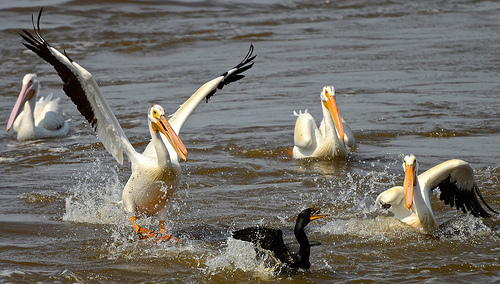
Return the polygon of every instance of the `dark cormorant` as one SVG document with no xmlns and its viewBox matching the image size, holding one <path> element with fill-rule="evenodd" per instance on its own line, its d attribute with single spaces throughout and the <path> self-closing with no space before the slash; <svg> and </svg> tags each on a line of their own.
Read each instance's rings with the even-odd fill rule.
<svg viewBox="0 0 500 284">
<path fill-rule="evenodd" d="M 310 246 L 320 244 L 318 243 L 310 243 L 303 229 L 313 220 L 327 216 L 325 215 L 315 215 L 320 212 L 318 208 L 309 208 L 300 212 L 297 218 L 294 233 L 300 247 L 297 252 L 293 252 L 284 244 L 282 230 L 278 229 L 274 229 L 257 227 L 252 227 L 239 230 L 232 233 L 233 238 L 254 243 L 264 249 L 272 251 L 277 259 L 278 259 L 284 264 L 293 269 L 299 269 L 297 268 L 310 269 L 310 263 L 309 259 L 310 255 Z"/>
</svg>

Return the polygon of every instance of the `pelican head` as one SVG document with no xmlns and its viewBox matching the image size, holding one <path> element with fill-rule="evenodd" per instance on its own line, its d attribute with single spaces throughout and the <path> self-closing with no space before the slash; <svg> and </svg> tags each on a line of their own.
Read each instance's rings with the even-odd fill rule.
<svg viewBox="0 0 500 284">
<path fill-rule="evenodd" d="M 14 107 L 9 118 L 6 131 L 9 131 L 13 124 L 16 119 L 19 115 L 23 109 L 25 102 L 30 101 L 35 95 L 35 98 L 39 87 L 38 79 L 36 74 L 26 74 L 23 79 L 22 84 L 22 88 L 19 95 Z"/>
<path fill-rule="evenodd" d="M 178 155 L 181 159 L 186 160 L 187 156 L 187 150 L 185 146 L 179 136 L 178 136 L 170 125 L 167 119 L 166 120 L 165 112 L 162 106 L 156 104 L 151 106 L 148 112 L 148 118 L 151 124 L 151 128 L 154 133 L 156 133 L 159 131 L 163 133 L 166 137 Z"/>
<path fill-rule="evenodd" d="M 413 196 L 414 188 L 417 184 L 417 180 L 418 164 L 415 156 L 413 154 L 407 155 L 404 159 L 403 167 L 405 172 L 405 176 L 403 188 L 406 198 L 406 207 L 408 211 L 409 211 L 413 203 Z"/>
<path fill-rule="evenodd" d="M 339 136 L 342 141 L 344 140 L 344 129 L 342 119 L 339 112 L 336 102 L 335 97 L 335 90 L 333 86 L 329 85 L 330 86 L 324 86 L 322 91 L 320 95 L 320 97 L 324 106 L 328 109 L 333 120 L 335 125 L 335 127 Z"/>
</svg>

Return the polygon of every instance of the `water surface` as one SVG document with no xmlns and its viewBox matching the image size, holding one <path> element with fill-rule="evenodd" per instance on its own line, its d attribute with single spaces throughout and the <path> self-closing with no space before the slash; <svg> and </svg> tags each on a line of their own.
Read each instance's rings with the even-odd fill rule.
<svg viewBox="0 0 500 284">
<path fill-rule="evenodd" d="M 492 283 L 500 281 L 500 223 L 496 219 L 479 219 L 451 210 L 435 199 L 433 205 L 438 222 L 445 223 L 443 231 L 429 237 L 407 227 L 374 206 L 378 193 L 403 182 L 402 158 L 407 154 L 416 154 L 422 171 L 453 157 L 468 161 L 475 170 L 477 183 L 490 205 L 500 210 L 500 146 L 499 53 L 500 3 L 485 1 L 401 2 L 387 1 L 77 1 L 18 1 L 0 4 L 0 30 L 2 41 L 0 68 L 0 120 L 6 123 L 25 73 L 37 72 L 42 85 L 41 94 L 54 93 L 70 121 L 71 133 L 67 138 L 18 142 L 11 132 L 0 135 L 1 196 L 0 201 L 0 282 L 179 282 L 249 283 L 259 281 L 296 283 L 311 282 L 365 283 L 370 282 L 471 282 Z M 151 102 L 163 105 L 172 114 L 199 86 L 241 61 L 252 41 L 258 56 L 254 67 L 246 72 L 247 77 L 217 93 L 208 104 L 201 104 L 182 128 L 181 136 L 189 151 L 189 160 L 182 164 L 183 177 L 179 188 L 169 206 L 169 230 L 184 240 L 183 244 L 152 244 L 138 242 L 120 205 L 121 191 L 130 173 L 130 164 L 118 165 L 103 147 L 70 100 L 62 92 L 61 83 L 52 67 L 22 46 L 18 33 L 31 27 L 31 14 L 37 14 L 41 6 L 45 6 L 41 24 L 43 35 L 56 49 L 65 49 L 71 57 L 92 73 L 134 147 L 143 150 L 149 138 L 145 114 Z M 257 224 L 285 228 L 285 236 L 290 242 L 296 214 L 308 206 L 319 206 L 329 217 L 315 221 L 306 229 L 310 238 L 323 243 L 312 250 L 312 269 L 289 276 L 274 275 L 270 266 L 256 260 L 252 246 L 229 238 L 229 231 Z M 293 144 L 294 110 L 307 110 L 320 121 L 319 93 L 325 84 L 335 85 L 340 112 L 354 131 L 357 143 L 351 156 L 327 161 L 294 161 L 286 152 Z M 144 225 L 156 227 L 156 218 L 141 220 Z"/>
</svg>

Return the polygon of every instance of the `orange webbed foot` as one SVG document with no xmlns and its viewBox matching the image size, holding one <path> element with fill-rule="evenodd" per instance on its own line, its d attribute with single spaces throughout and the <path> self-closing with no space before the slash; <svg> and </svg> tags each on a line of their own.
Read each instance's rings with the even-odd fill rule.
<svg viewBox="0 0 500 284">
<path fill-rule="evenodd" d="M 163 234 L 157 237 L 157 238 L 153 240 L 153 243 L 164 242 L 170 241 L 181 242 L 181 240 L 177 238 L 172 236 L 172 234 Z"/>
<path fill-rule="evenodd" d="M 160 236 L 152 242 L 155 242 L 153 243 L 160 242 L 173 241 L 180 242 L 181 240 L 172 236 L 172 234 L 167 234 L 165 228 L 165 221 L 161 221 L 159 222 Z"/>
<path fill-rule="evenodd" d="M 155 232 L 144 228 L 139 227 L 136 222 L 136 219 L 133 215 L 130 219 L 130 221 L 135 231 L 141 240 L 144 239 L 150 238 L 155 236 Z"/>
<path fill-rule="evenodd" d="M 159 234 L 156 234 L 155 231 L 144 228 L 138 226 L 136 222 L 136 219 L 133 215 L 130 219 L 130 221 L 135 231 L 139 237 L 140 240 L 148 239 L 150 238 L 154 238 L 153 243 L 172 241 L 180 242 L 180 239 L 173 237 L 172 234 L 167 234 L 165 228 L 165 223 L 164 221 L 160 221 L 159 227 L 160 231 Z"/>
</svg>

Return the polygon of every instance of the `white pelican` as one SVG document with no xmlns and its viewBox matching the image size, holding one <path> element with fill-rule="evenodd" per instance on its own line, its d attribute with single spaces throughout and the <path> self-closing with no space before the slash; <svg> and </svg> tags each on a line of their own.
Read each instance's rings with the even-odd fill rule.
<svg viewBox="0 0 500 284">
<path fill-rule="evenodd" d="M 154 241 L 163 240 L 169 240 L 172 236 L 166 234 L 164 226 L 167 215 L 165 205 L 177 187 L 180 176 L 179 158 L 186 160 L 187 151 L 177 134 L 186 120 L 203 99 L 207 100 L 219 89 L 230 83 L 245 77 L 241 73 L 247 70 L 253 66 L 253 45 L 242 62 L 220 76 L 206 83 L 195 92 L 173 115 L 169 121 L 166 120 L 163 108 L 158 105 L 151 106 L 148 112 L 149 128 L 152 139 L 142 154 L 138 153 L 129 142 L 116 118 L 101 93 L 97 84 L 90 73 L 68 57 L 66 53 L 62 54 L 54 48 L 42 37 L 40 29 L 40 19 L 42 10 L 40 10 L 36 27 L 32 16 L 34 35 L 25 30 L 21 35 L 25 41 L 24 45 L 53 66 L 64 83 L 63 89 L 75 104 L 80 112 L 92 126 L 97 135 L 110 154 L 121 164 L 123 163 L 123 152 L 131 162 L 132 173 L 123 191 L 122 199 L 125 210 L 133 214 L 130 221 L 141 239 L 155 236 L 155 232 L 139 227 L 136 223 L 136 216 L 158 215 L 161 235 Z"/>
<path fill-rule="evenodd" d="M 307 111 L 298 113 L 294 111 L 294 115 L 298 116 L 295 126 L 294 138 L 293 157 L 298 159 L 305 158 L 322 158 L 340 156 L 346 156 L 349 152 L 349 148 L 353 146 L 355 141 L 353 133 L 348 125 L 340 115 L 337 106 L 335 98 L 335 91 L 333 86 L 324 86 L 320 96 L 322 104 L 323 119 L 318 129 L 314 119 Z"/>
<path fill-rule="evenodd" d="M 49 94 L 47 98 L 42 97 L 36 102 L 39 91 L 39 83 L 36 74 L 26 74 L 23 79 L 22 84 L 22 88 L 9 118 L 6 131 L 8 131 L 13 127 L 17 134 L 17 139 L 20 141 L 44 138 L 61 137 L 67 135 L 69 131 L 69 126 L 67 121 L 65 121 L 61 110 L 58 104 L 59 98 L 52 100 L 52 94 Z"/>
<path fill-rule="evenodd" d="M 391 188 L 383 192 L 377 197 L 376 202 L 383 208 L 393 212 L 394 217 L 425 232 L 431 232 L 439 228 L 434 217 L 430 201 L 432 189 L 439 187 L 441 193 L 439 198 L 451 207 L 461 210 L 465 213 L 469 212 L 477 217 L 488 217 L 492 216 L 482 207 L 477 197 L 478 196 L 488 209 L 497 214 L 484 200 L 474 180 L 473 170 L 467 162 L 457 159 L 449 160 L 438 165 L 417 176 L 418 168 L 418 164 L 414 155 L 410 155 L 405 157 L 403 165 L 405 173 L 404 185 Z"/>
</svg>

